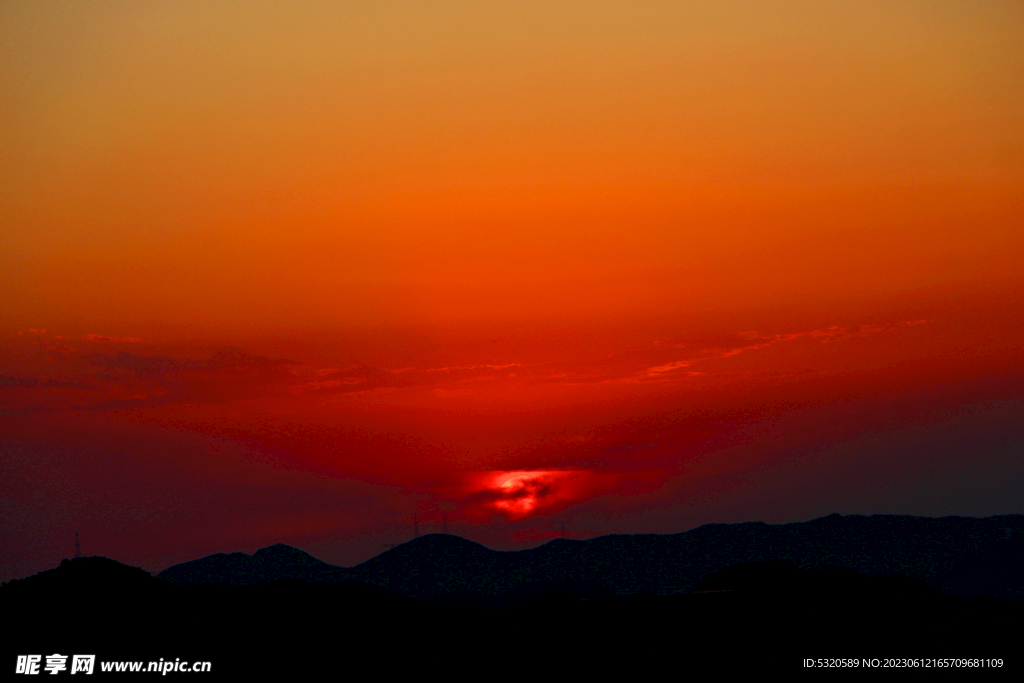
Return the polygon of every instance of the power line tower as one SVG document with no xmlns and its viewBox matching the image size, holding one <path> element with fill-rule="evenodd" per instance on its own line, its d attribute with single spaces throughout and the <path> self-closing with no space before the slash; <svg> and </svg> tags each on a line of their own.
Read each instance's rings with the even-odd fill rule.
<svg viewBox="0 0 1024 683">
<path fill-rule="evenodd" d="M 418 519 L 417 515 L 414 512 L 414 538 L 418 538 L 419 534 Z"/>
<path fill-rule="evenodd" d="M 79 533 L 80 532 L 76 531 L 75 554 L 75 559 L 81 558 L 80 543 Z"/>
<path fill-rule="evenodd" d="M 446 513 L 443 513 L 443 532 L 444 534 L 448 534 L 448 530 L 446 517 Z"/>
</svg>

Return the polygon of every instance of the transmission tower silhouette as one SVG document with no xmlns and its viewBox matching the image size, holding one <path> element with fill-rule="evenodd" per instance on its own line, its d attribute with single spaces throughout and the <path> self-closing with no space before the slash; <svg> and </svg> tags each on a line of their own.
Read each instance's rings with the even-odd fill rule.
<svg viewBox="0 0 1024 683">
<path fill-rule="evenodd" d="M 75 559 L 81 558 L 80 543 L 79 533 L 80 532 L 76 531 L 75 552 Z"/>
</svg>

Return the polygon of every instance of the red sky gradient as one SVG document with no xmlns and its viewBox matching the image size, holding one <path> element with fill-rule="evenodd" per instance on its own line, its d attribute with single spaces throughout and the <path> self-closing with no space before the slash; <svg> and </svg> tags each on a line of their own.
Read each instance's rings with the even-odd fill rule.
<svg viewBox="0 0 1024 683">
<path fill-rule="evenodd" d="M 830 513 L 985 514 L 1024 512 L 1024 372 L 1024 10 L 1017 2 L 777 2 L 320 3 L 102 2 L 63 6 L 13 1 L 0 6 L 0 360 L 0 580 L 54 566 L 81 530 L 85 550 L 155 570 L 205 554 L 289 543 L 329 561 L 351 565 L 411 536 L 414 513 L 424 533 L 441 527 L 497 548 L 527 547 L 557 535 L 681 531 L 706 522 L 801 520 Z"/>
</svg>

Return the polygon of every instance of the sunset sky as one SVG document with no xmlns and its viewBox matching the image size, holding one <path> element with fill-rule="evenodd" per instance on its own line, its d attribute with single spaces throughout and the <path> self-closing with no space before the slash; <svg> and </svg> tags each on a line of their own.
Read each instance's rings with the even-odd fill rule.
<svg viewBox="0 0 1024 683">
<path fill-rule="evenodd" d="M 556 536 L 679 532 L 707 522 L 800 521 L 827 514 L 989 515 L 1024 512 L 1024 6 L 1004 1 L 385 2 L 38 2 L 0 2 L 0 580 L 50 568 L 74 552 L 74 532 L 82 533 L 83 550 L 154 570 L 198 556 L 289 543 L 329 562 L 351 566 L 411 537 L 415 514 L 424 533 L 442 528 L 499 549 L 529 548 Z"/>
</svg>

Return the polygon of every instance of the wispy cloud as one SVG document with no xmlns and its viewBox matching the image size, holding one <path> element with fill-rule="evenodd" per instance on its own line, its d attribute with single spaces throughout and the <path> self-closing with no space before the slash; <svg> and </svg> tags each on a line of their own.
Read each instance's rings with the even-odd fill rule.
<svg viewBox="0 0 1024 683">
<path fill-rule="evenodd" d="M 719 362 L 768 347 L 799 341 L 828 344 L 880 334 L 900 328 L 921 325 L 930 321 L 920 319 L 888 324 L 866 324 L 846 327 L 836 326 L 773 334 L 750 331 L 712 338 L 662 339 L 599 358 L 526 363 L 513 359 L 440 366 L 373 367 L 354 361 L 347 365 L 318 368 L 296 362 L 253 355 L 237 349 L 221 349 L 204 359 L 183 359 L 165 355 L 147 355 L 122 351 L 81 353 L 39 330 L 20 337 L 23 350 L 30 359 L 23 371 L 7 372 L 0 380 L 0 390 L 23 393 L 3 397 L 9 409 L 31 406 L 98 408 L 142 406 L 173 403 L 218 402 L 269 396 L 334 394 L 426 388 L 440 401 L 472 400 L 474 393 L 500 382 L 526 385 L 584 385 L 708 381 L 728 369 Z M 100 344 L 143 341 L 138 338 L 91 334 L 83 339 Z M 73 391 L 88 388 L 89 394 Z"/>
<path fill-rule="evenodd" d="M 764 335 L 755 331 L 741 332 L 734 344 L 723 344 L 712 346 L 697 345 L 691 342 L 667 339 L 654 341 L 654 345 L 659 347 L 692 350 L 685 357 L 666 363 L 646 368 L 642 373 L 643 377 L 656 378 L 671 374 L 700 362 L 728 358 L 777 344 L 802 339 L 808 339 L 827 344 L 857 337 L 864 337 L 905 327 L 921 325 L 932 321 L 924 319 L 918 319 L 889 324 L 866 324 L 854 327 L 831 326 L 826 328 L 770 335 Z"/>
<path fill-rule="evenodd" d="M 692 362 L 686 361 L 675 361 L 673 362 L 648 368 L 645 372 L 648 376 L 652 376 L 676 371 L 690 366 Z"/>
</svg>

